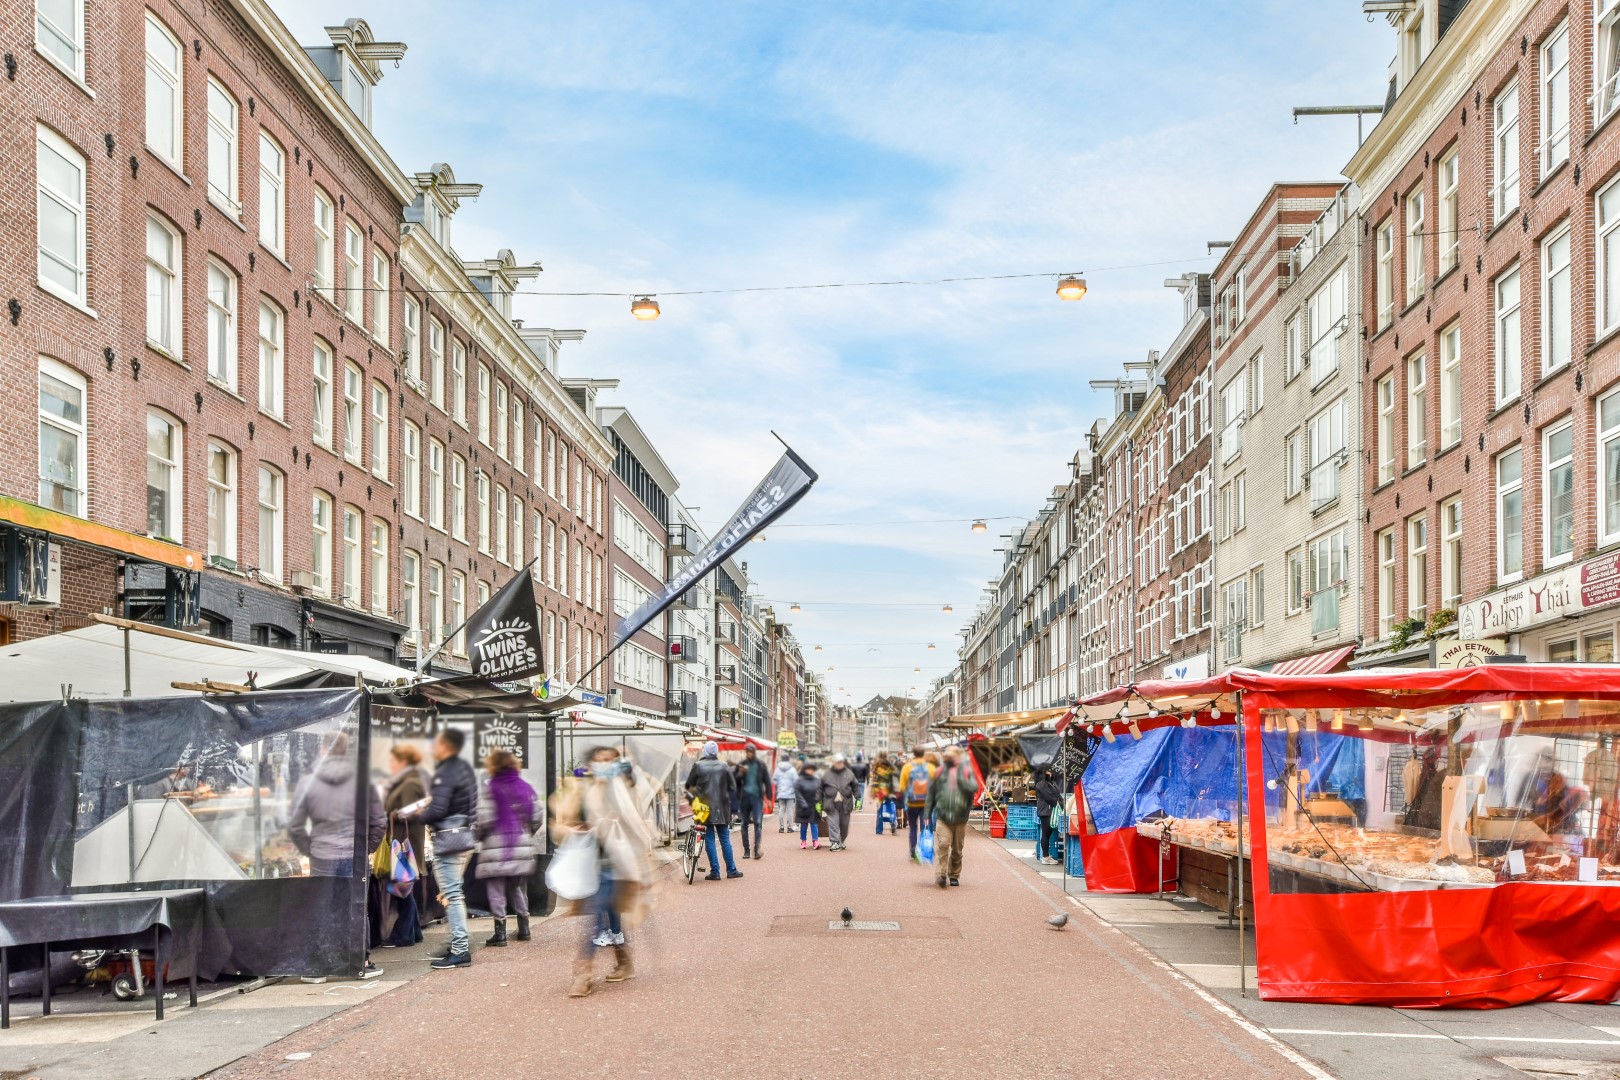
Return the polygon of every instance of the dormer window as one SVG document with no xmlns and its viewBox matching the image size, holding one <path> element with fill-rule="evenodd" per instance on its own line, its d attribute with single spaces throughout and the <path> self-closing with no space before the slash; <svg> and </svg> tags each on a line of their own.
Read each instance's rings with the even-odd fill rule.
<svg viewBox="0 0 1620 1080">
<path fill-rule="evenodd" d="M 355 62 L 345 59 L 342 81 L 342 97 L 360 120 L 369 127 L 371 122 L 370 100 L 371 84 Z"/>
<path fill-rule="evenodd" d="M 363 19 L 350 19 L 341 26 L 325 27 L 331 46 L 310 47 L 305 50 L 327 81 L 362 124 L 369 127 L 372 120 L 372 90 L 383 76 L 382 61 L 391 60 L 397 65 L 407 51 L 404 43 L 376 41 L 370 26 Z"/>
</svg>

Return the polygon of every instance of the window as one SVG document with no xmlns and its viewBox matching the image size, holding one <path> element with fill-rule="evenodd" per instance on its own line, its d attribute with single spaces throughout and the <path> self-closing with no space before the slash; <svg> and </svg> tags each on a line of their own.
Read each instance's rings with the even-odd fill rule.
<svg viewBox="0 0 1620 1080">
<path fill-rule="evenodd" d="M 1594 17 L 1594 81 L 1596 85 L 1592 96 L 1595 122 L 1601 122 L 1611 114 L 1620 100 L 1620 38 L 1620 0 L 1597 0 L 1593 5 Z"/>
<path fill-rule="evenodd" d="M 1386 528 L 1377 534 L 1375 542 L 1379 566 L 1377 606 L 1379 638 L 1386 639 L 1392 635 L 1394 627 L 1394 600 L 1396 584 L 1396 540 L 1393 528 Z"/>
<path fill-rule="evenodd" d="M 357 224 L 351 220 L 345 220 L 344 247 L 343 286 L 345 291 L 344 312 L 351 319 L 358 323 L 362 320 L 364 295 L 362 278 L 364 238 Z"/>
<path fill-rule="evenodd" d="M 330 596 L 332 588 L 331 572 L 332 556 L 333 501 L 329 495 L 317 490 L 312 495 L 312 527 L 311 574 L 314 592 L 321 596 Z"/>
<path fill-rule="evenodd" d="M 1496 222 L 1500 222 L 1519 205 L 1519 106 L 1517 88 L 1515 84 L 1503 91 L 1494 101 L 1494 172 L 1493 195 Z"/>
<path fill-rule="evenodd" d="M 461 455 L 456 454 L 451 457 L 451 534 L 455 539 L 466 542 L 466 461 Z"/>
<path fill-rule="evenodd" d="M 1440 509 L 1440 520 L 1442 533 L 1441 566 L 1441 608 L 1455 611 L 1461 602 L 1463 557 L 1462 536 L 1462 504 L 1460 498 L 1453 498 L 1442 503 Z"/>
<path fill-rule="evenodd" d="M 445 405 L 444 372 L 444 347 L 445 329 L 444 324 L 437 319 L 429 318 L 429 363 L 426 377 L 428 381 L 430 401 L 442 410 Z"/>
<path fill-rule="evenodd" d="M 1223 654 L 1227 662 L 1241 657 L 1242 638 L 1247 616 L 1247 580 L 1241 578 L 1226 585 L 1223 591 L 1223 614 L 1221 631 Z"/>
<path fill-rule="evenodd" d="M 1459 228 L 1459 155 L 1457 149 L 1453 149 L 1440 159 L 1437 170 L 1438 192 L 1438 274 L 1443 275 L 1458 264 L 1460 241 Z"/>
<path fill-rule="evenodd" d="M 149 343 L 177 358 L 181 355 L 181 324 L 180 303 L 181 241 L 180 234 L 161 218 L 148 213 L 146 232 L 146 338 Z"/>
<path fill-rule="evenodd" d="M 1311 370 L 1311 385 L 1316 387 L 1339 369 L 1338 339 L 1347 329 L 1348 278 L 1348 265 L 1341 265 L 1334 273 L 1308 300 L 1306 314 L 1311 342 L 1306 358 Z"/>
<path fill-rule="evenodd" d="M 329 449 L 333 447 L 332 412 L 333 351 L 325 342 L 317 337 L 313 349 L 313 397 L 312 420 L 313 436 L 317 443 Z"/>
<path fill-rule="evenodd" d="M 1406 413 L 1407 435 L 1407 450 L 1406 469 L 1412 469 L 1426 461 L 1426 364 L 1424 356 L 1420 353 L 1406 360 L 1407 378 L 1407 408 Z"/>
<path fill-rule="evenodd" d="M 35 0 L 36 44 L 45 56 L 82 81 L 84 77 L 84 0 Z"/>
<path fill-rule="evenodd" d="M 402 353 L 408 381 L 420 391 L 423 375 L 420 328 L 421 308 L 417 301 L 407 295 L 403 302 L 403 328 Z"/>
<path fill-rule="evenodd" d="M 390 328 L 390 272 L 391 262 L 385 254 L 374 248 L 372 256 L 372 336 L 384 347 L 388 347 Z"/>
<path fill-rule="evenodd" d="M 85 159 L 64 140 L 43 126 L 37 129 L 37 219 L 38 281 L 41 287 L 81 306 L 87 303 L 87 252 Z"/>
<path fill-rule="evenodd" d="M 38 407 L 39 425 L 39 502 L 45 508 L 80 517 L 86 517 L 86 407 L 87 383 L 77 372 L 55 361 L 42 358 L 40 362 Z"/>
<path fill-rule="evenodd" d="M 375 381 L 372 386 L 371 399 L 371 470 L 374 475 L 386 481 L 389 475 L 389 412 L 390 396 L 388 388 L 381 381 Z"/>
<path fill-rule="evenodd" d="M 1543 436 L 1543 486 L 1545 563 L 1550 565 L 1567 561 L 1572 558 L 1574 521 L 1573 436 L 1571 422 L 1566 421 L 1548 429 Z"/>
<path fill-rule="evenodd" d="M 371 610 L 376 615 L 387 617 L 391 614 L 388 601 L 389 584 L 388 561 L 389 526 L 387 522 L 373 518 L 371 533 Z"/>
<path fill-rule="evenodd" d="M 1462 379 L 1460 353 L 1460 322 L 1455 322 L 1440 332 L 1440 356 L 1441 376 L 1440 395 L 1441 417 L 1441 450 L 1447 449 L 1461 441 L 1461 417 Z"/>
<path fill-rule="evenodd" d="M 258 572 L 261 579 L 276 583 L 281 583 L 283 572 L 284 532 L 284 514 L 283 510 L 284 476 L 271 466 L 261 465 L 258 472 Z"/>
<path fill-rule="evenodd" d="M 361 601 L 362 529 L 362 515 L 359 508 L 346 504 L 343 509 L 343 578 L 341 599 L 352 606 L 359 606 Z"/>
<path fill-rule="evenodd" d="M 1310 599 L 1312 631 L 1313 637 L 1333 634 L 1338 630 L 1340 597 L 1347 580 L 1347 533 L 1341 530 L 1315 540 L 1311 548 L 1310 557 L 1311 588 Z"/>
<path fill-rule="evenodd" d="M 1389 373 L 1377 381 L 1376 396 L 1378 410 L 1377 423 L 1377 456 L 1378 482 L 1381 486 L 1394 478 L 1396 470 L 1395 432 L 1396 404 L 1395 376 Z"/>
<path fill-rule="evenodd" d="M 1620 268 L 1620 180 L 1616 180 L 1602 190 L 1597 197 L 1598 239 L 1598 276 L 1599 318 L 1598 329 L 1600 336 L 1620 326 L 1620 272 L 1615 268 Z"/>
<path fill-rule="evenodd" d="M 477 529 L 476 536 L 477 546 L 480 551 L 486 554 L 491 553 L 490 520 L 490 484 L 488 474 L 480 470 L 476 475 L 475 505 L 477 514 L 476 523 Z"/>
<path fill-rule="evenodd" d="M 1258 352 L 1248 361 L 1247 372 L 1250 391 L 1250 414 L 1257 413 L 1263 408 L 1264 383 L 1263 364 L 1263 352 Z M 589 500 L 587 496 L 587 517 Z M 1159 469 L 1161 476 L 1163 470 Z"/>
<path fill-rule="evenodd" d="M 409 629 L 409 636 L 416 651 L 420 654 L 423 650 L 421 639 L 422 626 L 419 595 L 421 558 L 418 553 L 408 550 L 402 553 L 401 567 L 402 571 L 402 591 L 403 621 Z"/>
<path fill-rule="evenodd" d="M 1426 280 L 1424 262 L 1424 192 L 1421 184 L 1406 195 L 1406 241 L 1405 254 L 1406 286 L 1405 301 L 1408 305 L 1425 292 Z"/>
<path fill-rule="evenodd" d="M 1392 324 L 1394 313 L 1394 260 L 1393 221 L 1386 220 L 1379 228 L 1377 236 L 1377 268 L 1376 289 L 1377 325 L 1380 330 Z"/>
<path fill-rule="evenodd" d="M 182 432 L 180 426 L 166 414 L 149 410 L 147 417 L 147 534 L 179 543 L 182 536 L 182 483 L 183 475 Z"/>
<path fill-rule="evenodd" d="M 1520 321 L 1520 270 L 1516 267 L 1497 279 L 1495 286 L 1495 336 L 1497 403 L 1501 405 L 1517 397 L 1521 392 L 1522 372 Z"/>
<path fill-rule="evenodd" d="M 1566 20 L 1545 40 L 1540 51 L 1541 93 L 1541 155 L 1542 175 L 1545 176 L 1568 159 L 1570 151 L 1570 115 L 1569 46 L 1568 24 Z"/>
<path fill-rule="evenodd" d="M 514 395 L 512 406 L 511 462 L 515 470 L 520 473 L 525 473 L 526 416 L 526 405 Z"/>
<path fill-rule="evenodd" d="M 545 584 L 555 590 L 556 586 L 556 525 L 555 521 L 547 520 L 545 530 L 545 547 L 542 564 L 542 577 Z"/>
<path fill-rule="evenodd" d="M 344 381 L 344 457 L 352 463 L 360 464 L 362 460 L 362 418 L 364 383 L 363 375 L 359 367 L 351 363 L 345 366 Z"/>
<path fill-rule="evenodd" d="M 465 428 L 467 420 L 466 351 L 464 345 L 458 340 L 452 339 L 452 369 L 451 373 L 452 389 L 452 416 Z"/>
<path fill-rule="evenodd" d="M 217 80 L 209 78 L 207 88 L 207 114 L 208 128 L 207 151 L 207 174 L 208 196 L 234 217 L 240 215 L 240 203 L 238 177 L 238 106 L 236 100 Z"/>
<path fill-rule="evenodd" d="M 526 510 L 524 502 L 515 492 L 511 497 L 509 518 L 511 533 L 510 554 L 509 563 L 515 568 L 523 566 L 525 562 L 524 555 L 524 533 L 526 522 Z"/>
<path fill-rule="evenodd" d="M 280 419 L 284 411 L 284 336 L 285 316 L 281 309 L 268 300 L 261 299 L 259 315 L 259 408 L 270 415 Z"/>
<path fill-rule="evenodd" d="M 1601 540 L 1605 545 L 1620 538 L 1620 391 L 1615 391 L 1601 398 L 1598 403 L 1599 447 L 1599 497 L 1602 507 L 1600 522 Z"/>
<path fill-rule="evenodd" d="M 145 15 L 145 141 L 147 146 L 161 157 L 177 167 L 181 164 L 183 140 L 183 49 L 178 40 L 156 16 L 149 11 Z"/>
<path fill-rule="evenodd" d="M 1284 368 L 1285 382 L 1290 381 L 1300 373 L 1303 365 L 1301 328 L 1298 314 L 1289 317 L 1285 324 L 1284 333 Z M 1178 438 L 1180 434 L 1180 424 L 1178 423 L 1175 430 Z"/>
<path fill-rule="evenodd" d="M 1407 612 L 1410 619 L 1427 620 L 1428 524 L 1426 516 L 1419 514 L 1407 520 Z"/>
<path fill-rule="evenodd" d="M 325 193 L 317 189 L 313 201 L 313 218 L 314 246 L 311 276 L 314 289 L 329 300 L 333 299 L 333 270 L 334 210 L 332 201 Z"/>
<path fill-rule="evenodd" d="M 402 447 L 402 505 L 404 513 L 417 518 L 421 518 L 421 430 L 412 422 L 407 420 L 403 422 Z"/>
<path fill-rule="evenodd" d="M 207 473 L 208 491 L 208 555 L 210 559 L 223 560 L 234 565 L 237 539 L 236 502 L 237 464 L 235 451 L 212 441 L 208 445 Z"/>
<path fill-rule="evenodd" d="M 1246 319 L 1248 286 L 1247 279 L 1247 267 L 1245 265 L 1238 268 L 1234 281 L 1234 326 L 1240 325 Z"/>
<path fill-rule="evenodd" d="M 441 530 L 445 529 L 445 452 L 443 444 L 435 439 L 429 439 L 427 452 L 428 524 Z"/>
<path fill-rule="evenodd" d="M 1308 449 L 1310 460 L 1310 473 L 1311 505 L 1314 512 L 1339 498 L 1339 475 L 1341 467 L 1347 459 L 1346 444 L 1346 401 L 1342 397 L 1312 418 L 1309 424 Z"/>
<path fill-rule="evenodd" d="M 1304 607 L 1305 583 L 1305 549 L 1297 548 L 1287 554 L 1287 614 L 1291 616 L 1300 612 Z"/>
<path fill-rule="evenodd" d="M 1265 616 L 1264 579 L 1264 567 L 1258 567 L 1250 571 L 1249 585 L 1250 613 L 1249 626 L 1258 627 L 1263 625 Z"/>
<path fill-rule="evenodd" d="M 220 263 L 210 260 L 207 273 L 208 375 L 233 390 L 236 386 L 237 374 L 237 336 L 238 284 L 235 274 Z"/>
<path fill-rule="evenodd" d="M 1247 371 L 1245 371 L 1227 383 L 1221 392 L 1220 399 L 1223 425 L 1220 438 L 1222 463 L 1228 462 L 1242 451 L 1242 428 L 1248 403 Z"/>
<path fill-rule="evenodd" d="M 1541 314 L 1543 373 L 1549 373 L 1562 367 L 1570 361 L 1572 353 L 1571 240 L 1571 229 L 1567 225 L 1543 242 L 1541 252 L 1542 275 L 1542 310 Z"/>
<path fill-rule="evenodd" d="M 497 382 L 494 388 L 494 424 L 495 446 L 497 455 L 504 459 L 509 457 L 508 400 L 505 384 Z"/>
<path fill-rule="evenodd" d="M 443 602 L 444 592 L 444 565 L 437 561 L 429 561 L 427 566 L 425 626 L 426 636 L 424 644 L 426 649 L 430 650 L 439 644 L 443 638 L 445 627 Z"/>
<path fill-rule="evenodd" d="M 284 188 L 285 156 L 281 147 L 266 133 L 261 130 L 259 144 L 259 238 L 262 244 L 279 256 L 283 256 L 285 244 L 285 193 Z"/>
<path fill-rule="evenodd" d="M 1499 455 L 1496 462 L 1497 493 L 1498 577 L 1503 582 L 1518 580 L 1523 574 L 1523 526 L 1522 449 L 1517 447 Z"/>
<path fill-rule="evenodd" d="M 491 419 L 491 376 L 489 368 L 480 364 L 477 370 L 477 392 L 478 396 L 476 433 L 479 441 L 486 446 L 490 445 Z"/>
<path fill-rule="evenodd" d="M 496 562 L 504 564 L 508 561 L 508 535 L 507 528 L 508 506 L 508 491 L 503 485 L 496 485 L 494 489 L 493 502 L 493 549 Z"/>
<path fill-rule="evenodd" d="M 1305 474 L 1304 455 L 1304 434 L 1302 430 L 1296 429 L 1285 437 L 1285 498 L 1291 498 L 1299 493 L 1302 488 Z"/>
<path fill-rule="evenodd" d="M 450 647 L 452 652 L 459 655 L 465 655 L 465 631 L 463 625 L 465 621 L 465 575 L 460 571 L 452 571 L 450 581 L 450 608 L 447 623 L 447 628 L 455 628 L 455 637 Z"/>
</svg>

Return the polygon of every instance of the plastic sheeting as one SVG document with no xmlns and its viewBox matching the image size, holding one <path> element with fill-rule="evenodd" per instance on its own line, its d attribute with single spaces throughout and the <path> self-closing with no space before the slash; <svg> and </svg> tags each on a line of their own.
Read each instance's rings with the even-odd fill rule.
<svg viewBox="0 0 1620 1080">
<path fill-rule="evenodd" d="M 1024 754 L 1032 772 L 1039 773 L 1042 769 L 1054 764 L 1062 752 L 1064 737 L 1060 734 L 1031 734 L 1016 736 L 1018 744 Z"/>
<path fill-rule="evenodd" d="M 1097 746 L 1081 781 L 1091 832 L 1102 833 L 1133 826 L 1139 821 L 1161 815 L 1232 820 L 1238 800 L 1235 728 L 1207 729 L 1162 728 L 1145 732 L 1140 740 L 1127 737 Z"/>
<path fill-rule="evenodd" d="M 1335 794 L 1356 809 L 1359 817 L 1365 818 L 1366 790 L 1366 765 L 1365 740 L 1351 735 L 1302 731 L 1299 735 L 1299 767 L 1309 772 L 1310 779 L 1304 788 L 1304 795 Z M 1261 749 L 1267 768 L 1268 778 L 1282 772 L 1281 764 L 1287 760 L 1287 733 L 1279 731 L 1261 734 Z M 1280 786 L 1265 789 L 1266 804 L 1273 813 L 1280 809 L 1284 792 Z"/>
</svg>

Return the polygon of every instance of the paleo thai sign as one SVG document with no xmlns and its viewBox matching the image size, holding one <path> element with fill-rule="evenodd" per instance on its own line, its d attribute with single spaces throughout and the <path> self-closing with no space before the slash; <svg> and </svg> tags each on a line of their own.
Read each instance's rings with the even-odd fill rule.
<svg viewBox="0 0 1620 1080">
<path fill-rule="evenodd" d="M 1461 605 L 1458 610 L 1458 637 L 1465 641 L 1504 636 L 1594 608 L 1620 602 L 1620 552 L 1604 554 L 1584 563 L 1565 567 L 1493 592 L 1477 600 Z"/>
</svg>

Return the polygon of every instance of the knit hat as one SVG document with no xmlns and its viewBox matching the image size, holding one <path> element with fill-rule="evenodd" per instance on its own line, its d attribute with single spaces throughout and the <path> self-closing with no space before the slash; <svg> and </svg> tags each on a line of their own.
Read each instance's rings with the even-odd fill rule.
<svg viewBox="0 0 1620 1080">
<path fill-rule="evenodd" d="M 702 757 L 706 759 L 717 758 L 719 749 L 717 744 L 713 739 L 705 742 L 702 752 Z"/>
</svg>

